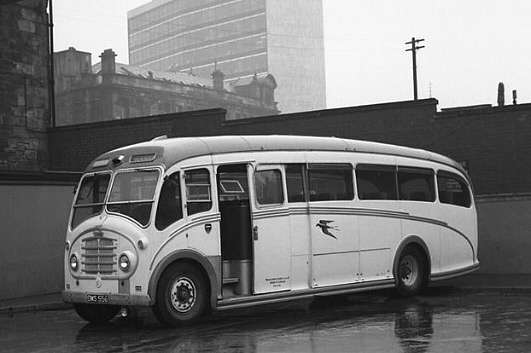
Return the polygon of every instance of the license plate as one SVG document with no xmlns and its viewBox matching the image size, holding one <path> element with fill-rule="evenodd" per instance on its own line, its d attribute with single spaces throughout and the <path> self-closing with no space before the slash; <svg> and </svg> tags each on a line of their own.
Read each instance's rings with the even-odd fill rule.
<svg viewBox="0 0 531 353">
<path fill-rule="evenodd" d="M 87 294 L 87 296 L 86 298 L 88 303 L 98 303 L 105 304 L 109 302 L 109 300 L 108 295 L 97 295 Z"/>
</svg>

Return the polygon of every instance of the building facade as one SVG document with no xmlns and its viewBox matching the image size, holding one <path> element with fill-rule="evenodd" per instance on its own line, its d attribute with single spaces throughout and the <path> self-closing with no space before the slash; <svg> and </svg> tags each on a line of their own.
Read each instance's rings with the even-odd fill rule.
<svg viewBox="0 0 531 353">
<path fill-rule="evenodd" d="M 154 0 L 128 12 L 129 63 L 158 71 L 192 72 L 200 77 L 209 77 L 215 66 L 225 73 L 227 84 L 237 83 L 239 79 L 251 77 L 256 74 L 260 77 L 272 73 L 277 80 L 279 87 L 276 94 L 280 110 L 284 113 L 322 109 L 326 107 L 325 87 L 322 0 Z"/>
<path fill-rule="evenodd" d="M 57 125 L 64 125 L 130 118 L 186 111 L 214 108 L 224 108 L 227 112 L 228 119 L 237 119 L 277 114 L 274 92 L 276 87 L 275 79 L 271 75 L 261 78 L 253 77 L 237 86 L 226 86 L 223 80 L 224 74 L 219 70 L 214 71 L 209 79 L 178 72 L 158 72 L 135 66 L 115 63 L 116 54 L 110 49 L 104 51 L 100 56 L 101 62 L 93 66 L 90 53 L 78 51 L 74 48 L 54 53 L 56 117 Z"/>
</svg>

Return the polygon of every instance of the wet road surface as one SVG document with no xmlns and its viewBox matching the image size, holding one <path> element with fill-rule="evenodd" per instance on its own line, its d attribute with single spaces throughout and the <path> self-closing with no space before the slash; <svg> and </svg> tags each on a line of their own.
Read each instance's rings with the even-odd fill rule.
<svg viewBox="0 0 531 353">
<path fill-rule="evenodd" d="M 302 302 L 227 312 L 216 315 L 192 327 L 170 329 L 160 326 L 149 310 L 143 309 L 127 319 L 117 317 L 106 327 L 95 327 L 87 324 L 71 310 L 47 311 L 0 316 L 0 352 L 373 352 L 445 352 L 531 352 L 531 292 L 514 293 L 488 292 L 466 293 L 450 288 L 431 288 L 424 295 L 413 298 L 395 298 L 384 292 L 321 300 L 313 303 Z"/>
</svg>

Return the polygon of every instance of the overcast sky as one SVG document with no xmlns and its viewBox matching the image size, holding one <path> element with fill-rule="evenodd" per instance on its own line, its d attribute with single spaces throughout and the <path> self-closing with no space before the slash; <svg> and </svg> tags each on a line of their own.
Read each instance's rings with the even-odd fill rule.
<svg viewBox="0 0 531 353">
<path fill-rule="evenodd" d="M 521 0 L 323 0 L 324 14 L 327 102 L 328 108 L 412 99 L 411 56 L 404 43 L 412 37 L 425 38 L 425 48 L 418 51 L 419 98 L 433 97 L 439 100 L 439 108 L 478 104 L 496 104 L 498 82 L 503 81 L 506 89 L 506 103 L 511 102 L 511 90 L 517 89 L 520 103 L 531 102 L 531 0 Z M 55 50 L 63 50 L 70 46 L 99 55 L 105 48 L 113 48 L 118 55 L 117 60 L 127 64 L 127 11 L 149 0 L 54 0 Z M 93 56 L 93 64 L 100 59 Z"/>
</svg>

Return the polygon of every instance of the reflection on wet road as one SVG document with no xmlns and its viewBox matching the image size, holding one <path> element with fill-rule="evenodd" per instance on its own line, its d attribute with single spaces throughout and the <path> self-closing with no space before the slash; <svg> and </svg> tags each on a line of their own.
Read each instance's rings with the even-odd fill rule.
<svg viewBox="0 0 531 353">
<path fill-rule="evenodd" d="M 160 326 L 148 310 L 142 310 L 127 319 L 117 318 L 107 327 L 95 327 L 86 324 L 71 310 L 17 314 L 12 317 L 0 316 L 0 352 L 387 352 L 445 352 L 531 352 L 531 296 L 527 293 L 462 293 L 449 288 L 433 288 L 422 296 L 407 299 L 390 297 L 384 292 L 321 300 L 313 303 L 303 302 L 228 312 L 215 315 L 199 325 L 177 329 L 168 329 Z"/>
</svg>

